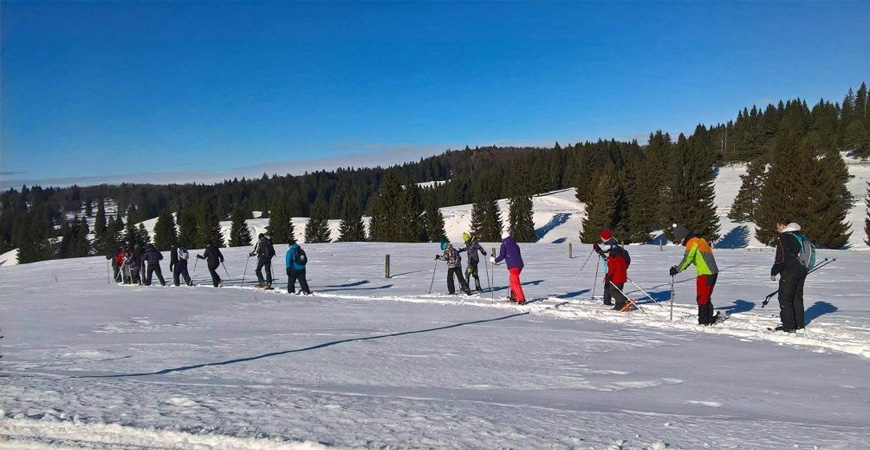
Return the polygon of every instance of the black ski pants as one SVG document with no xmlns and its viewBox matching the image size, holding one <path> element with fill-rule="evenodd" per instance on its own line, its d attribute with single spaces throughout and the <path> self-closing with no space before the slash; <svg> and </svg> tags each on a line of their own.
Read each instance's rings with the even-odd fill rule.
<svg viewBox="0 0 870 450">
<path fill-rule="evenodd" d="M 175 287 L 180 285 L 180 277 L 183 277 L 185 284 L 189 286 L 192 285 L 191 279 L 188 270 L 187 266 L 188 260 L 180 260 L 175 263 L 173 270 L 173 279 Z"/>
<path fill-rule="evenodd" d="M 214 287 L 218 287 L 222 281 L 220 277 L 217 272 L 217 268 L 219 267 L 219 264 L 214 264 L 216 265 L 209 264 L 208 267 L 209 272 L 211 276 L 213 284 Z"/>
<path fill-rule="evenodd" d="M 292 268 L 287 269 L 288 283 L 287 289 L 288 293 L 296 293 L 295 289 L 296 282 L 298 279 L 300 287 L 300 291 L 305 294 L 311 294 L 306 278 L 306 269 L 297 269 L 290 267 Z"/>
<path fill-rule="evenodd" d="M 122 279 L 120 272 L 120 268 L 117 262 L 116 262 L 114 258 L 113 258 L 111 263 L 113 272 L 113 278 L 116 283 L 121 283 Z"/>
<path fill-rule="evenodd" d="M 780 307 L 780 315 L 784 331 L 790 331 L 798 329 L 803 329 L 805 325 L 804 311 L 804 302 L 803 295 L 804 285 L 807 274 L 803 272 L 804 273 L 790 274 L 783 273 L 780 278 L 778 298 Z"/>
<path fill-rule="evenodd" d="M 142 279 L 140 277 L 141 271 L 142 273 L 141 266 L 135 266 L 135 265 L 131 267 L 131 282 L 134 284 L 144 284 Z"/>
<path fill-rule="evenodd" d="M 479 291 L 482 289 L 480 283 L 478 269 L 478 265 L 469 263 L 467 267 L 465 272 L 466 276 L 466 285 L 470 287 L 472 278 L 473 277 L 475 281 L 476 290 Z"/>
<path fill-rule="evenodd" d="M 147 269 L 145 280 L 145 285 L 150 286 L 152 283 L 152 277 L 155 273 L 162 286 L 165 286 L 166 284 L 162 274 L 162 270 L 159 264 L 148 264 Z"/>
<path fill-rule="evenodd" d="M 455 294 L 454 275 L 459 281 L 460 287 L 462 292 L 469 292 L 468 286 L 465 279 L 463 275 L 461 266 L 448 268 L 447 277 L 447 281 L 448 291 L 450 295 Z"/>
<path fill-rule="evenodd" d="M 613 299 L 615 302 L 614 309 L 621 310 L 627 302 L 627 297 L 623 294 L 624 290 L 624 283 L 613 283 L 607 280 L 604 287 L 603 300 L 604 305 L 611 305 Z"/>
<path fill-rule="evenodd" d="M 258 279 L 259 284 L 264 284 L 264 279 L 262 269 L 265 268 L 266 274 L 265 283 L 267 286 L 271 286 L 273 281 L 271 266 L 271 258 L 262 256 L 258 257 L 258 261 L 255 272 Z"/>
</svg>

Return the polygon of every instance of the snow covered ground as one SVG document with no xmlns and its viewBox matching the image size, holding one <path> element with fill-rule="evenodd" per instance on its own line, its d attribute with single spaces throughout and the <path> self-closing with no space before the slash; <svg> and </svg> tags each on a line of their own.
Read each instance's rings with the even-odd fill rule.
<svg viewBox="0 0 870 450">
<path fill-rule="evenodd" d="M 254 267 L 245 268 L 247 248 L 226 249 L 227 287 L 128 287 L 106 283 L 106 259 L 96 257 L 0 267 L 0 354 L 0 447 L 18 449 L 112 448 L 117 449 L 519 448 L 641 449 L 682 448 L 768 449 L 797 448 L 854 449 L 870 447 L 870 283 L 865 276 L 870 253 L 822 250 L 819 256 L 838 260 L 809 278 L 806 290 L 808 329 L 793 336 L 770 333 L 764 329 L 777 323 L 776 301 L 763 310 L 759 302 L 777 286 L 768 280 L 772 249 L 715 250 L 722 274 L 713 296 L 715 307 L 732 315 L 726 322 L 705 329 L 695 324 L 694 281 L 689 273 L 676 277 L 674 320 L 669 320 L 670 285 L 666 270 L 682 256 L 677 247 L 632 246 L 630 277 L 656 300 L 640 299 L 642 310 L 618 314 L 591 300 L 596 261 L 591 259 L 577 276 L 591 249 L 577 245 L 574 259 L 568 260 L 566 245 L 523 245 L 527 267 L 522 275 L 530 305 L 518 307 L 497 300 L 506 295 L 505 267 L 493 267 L 495 291 L 470 297 L 445 295 L 444 263 L 435 263 L 436 244 L 307 244 L 312 296 L 290 296 L 283 290 L 284 274 L 278 277 L 282 290 L 262 291 L 240 285 L 243 272 L 250 286 Z M 383 278 L 383 257 L 391 254 L 393 278 Z M 207 284 L 207 273 L 200 263 L 193 275 L 197 283 Z M 427 294 L 435 268 L 434 294 Z"/>
</svg>

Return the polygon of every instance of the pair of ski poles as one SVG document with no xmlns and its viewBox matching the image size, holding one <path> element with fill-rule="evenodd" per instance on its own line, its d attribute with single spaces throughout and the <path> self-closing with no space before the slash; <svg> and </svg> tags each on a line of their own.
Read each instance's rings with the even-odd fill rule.
<svg viewBox="0 0 870 450">
<path fill-rule="evenodd" d="M 826 258 L 812 269 L 807 272 L 807 276 L 812 273 L 833 262 L 837 260 L 837 258 L 830 259 Z M 773 296 L 779 293 L 779 289 L 767 295 L 762 303 L 762 309 L 769 303 Z"/>
</svg>

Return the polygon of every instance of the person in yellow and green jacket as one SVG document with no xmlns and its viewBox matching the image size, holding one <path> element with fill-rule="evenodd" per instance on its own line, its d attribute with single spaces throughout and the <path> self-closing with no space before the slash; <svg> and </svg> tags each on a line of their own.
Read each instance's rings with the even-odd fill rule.
<svg viewBox="0 0 870 450">
<path fill-rule="evenodd" d="M 698 307 L 698 320 L 700 325 L 710 325 L 716 322 L 716 318 L 713 314 L 713 308 L 711 296 L 718 277 L 718 268 L 710 245 L 704 239 L 682 226 L 675 226 L 674 233 L 676 241 L 683 244 L 686 248 L 683 259 L 678 265 L 671 267 L 669 272 L 672 277 L 685 270 L 691 265 L 695 265 L 697 274 L 696 283 L 696 299 Z"/>
</svg>

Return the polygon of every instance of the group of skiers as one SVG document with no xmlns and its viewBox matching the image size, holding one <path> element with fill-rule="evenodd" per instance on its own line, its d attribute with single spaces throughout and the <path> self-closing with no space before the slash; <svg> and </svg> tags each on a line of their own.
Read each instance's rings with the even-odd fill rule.
<svg viewBox="0 0 870 450">
<path fill-rule="evenodd" d="M 148 244 L 143 253 L 139 246 L 129 245 L 125 247 L 117 247 L 114 252 L 105 257 L 111 262 L 115 282 L 126 284 L 139 284 L 149 286 L 152 282 L 152 276 L 155 274 L 161 285 L 166 286 L 160 265 L 163 255 L 152 244 Z M 285 265 L 288 278 L 288 293 L 295 293 L 295 285 L 298 280 L 302 293 L 307 294 L 311 293 L 306 280 L 305 271 L 307 257 L 304 251 L 297 243 L 292 241 L 285 257 Z M 273 280 L 270 260 L 276 255 L 272 242 L 263 234 L 259 234 L 257 243 L 248 258 L 257 256 L 257 265 L 255 271 L 258 281 L 256 288 L 271 289 Z M 170 269 L 173 274 L 173 284 L 178 287 L 182 280 L 188 287 L 193 285 L 188 269 L 189 252 L 182 243 L 173 243 L 170 253 Z M 202 254 L 195 255 L 198 260 L 205 260 L 214 287 L 219 287 L 224 283 L 217 270 L 224 262 L 224 257 L 217 245 L 212 242 L 207 245 Z M 264 279 L 263 268 L 266 274 Z"/>
<path fill-rule="evenodd" d="M 813 246 L 800 232 L 801 228 L 798 224 L 785 220 L 776 225 L 780 235 L 771 275 L 773 282 L 780 275 L 778 296 L 782 324 L 777 330 L 792 332 L 804 328 L 803 286 L 806 276 L 816 262 Z M 698 308 L 698 324 L 712 325 L 723 316 L 714 313 L 712 294 L 718 279 L 719 270 L 710 243 L 684 226 L 674 225 L 673 234 L 675 241 L 686 247 L 681 262 L 668 269 L 672 278 L 694 265 L 696 274 L 696 301 Z M 593 251 L 598 254 L 604 268 L 603 304 L 619 311 L 630 311 L 636 305 L 625 293 L 625 283 L 630 280 L 627 274 L 631 261 L 630 255 L 608 228 L 600 232 L 600 243 L 593 244 Z M 471 296 L 470 286 L 473 279 L 476 291 L 482 291 L 478 267 L 481 255 L 488 255 L 476 238 L 468 233 L 463 233 L 464 246 L 458 249 L 448 242 L 441 242 L 441 253 L 435 256 L 436 261 L 447 261 L 447 286 L 449 294 L 456 294 L 454 279 L 458 280 L 461 292 Z M 143 251 L 138 247 L 117 248 L 107 259 L 111 259 L 116 282 L 151 285 L 154 274 L 162 285 L 166 285 L 160 266 L 163 256 L 151 243 Z M 509 273 L 509 301 L 522 305 L 526 300 L 519 277 L 524 265 L 520 249 L 514 238 L 505 232 L 498 255 L 489 255 L 494 266 L 505 260 Z M 287 293 L 296 293 L 297 280 L 303 294 L 311 294 L 306 278 L 307 255 L 297 243 L 291 242 L 285 256 L 285 268 L 288 279 Z M 257 258 L 256 270 L 257 288 L 272 289 L 273 277 L 270 260 L 277 255 L 271 240 L 263 234 L 259 234 L 258 240 L 249 256 Z M 170 262 L 174 285 L 179 287 L 182 277 L 186 285 L 193 285 L 187 268 L 189 255 L 184 245 L 176 243 L 172 247 Z M 223 255 L 213 242 L 195 258 L 206 260 L 213 286 L 218 287 L 223 283 L 217 270 L 224 261 Z M 461 252 L 467 252 L 468 262 L 466 270 L 462 271 Z"/>
</svg>

